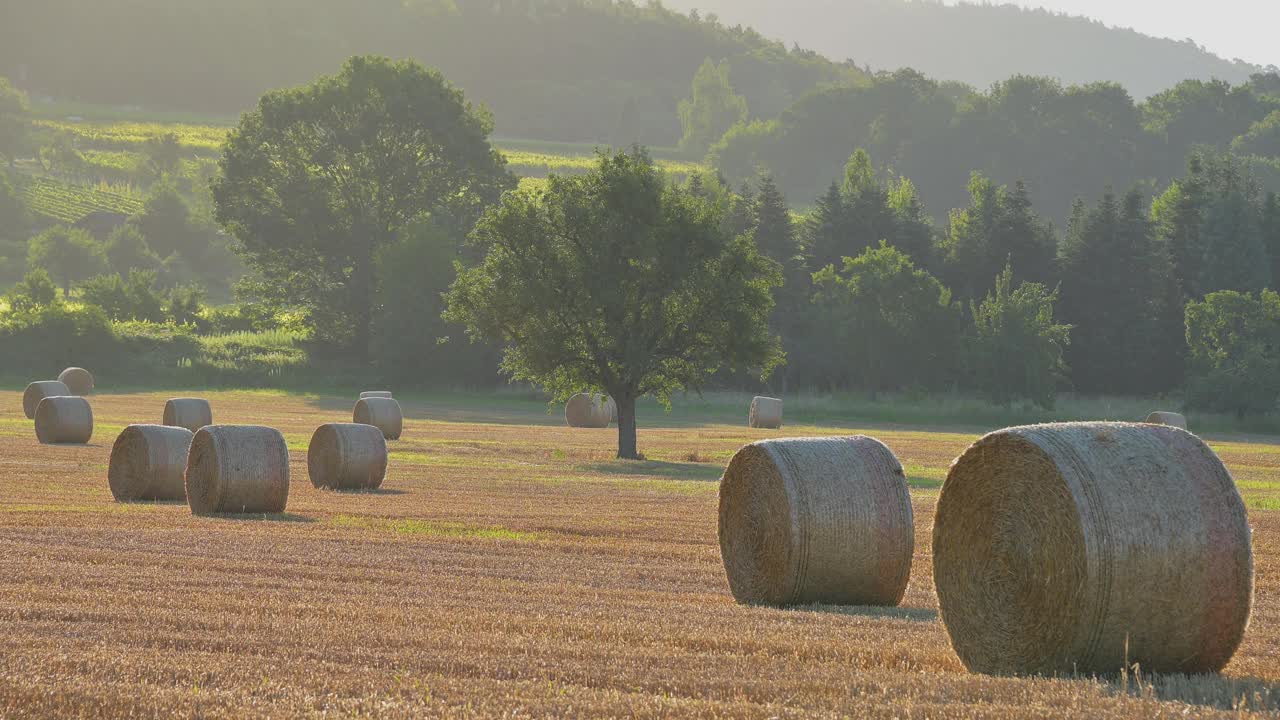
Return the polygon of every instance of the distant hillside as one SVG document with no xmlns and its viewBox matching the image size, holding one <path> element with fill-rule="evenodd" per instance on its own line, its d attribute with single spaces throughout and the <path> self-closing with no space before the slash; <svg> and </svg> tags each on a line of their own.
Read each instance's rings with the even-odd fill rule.
<svg viewBox="0 0 1280 720">
<path fill-rule="evenodd" d="M 951 7 L 932 0 L 666 0 L 665 5 L 686 12 L 697 8 L 704 17 L 714 12 L 725 25 L 749 24 L 766 35 L 805 46 L 836 60 L 851 59 L 860 66 L 891 70 L 909 66 L 939 80 L 961 81 L 983 89 L 1014 74 L 1050 76 L 1069 84 L 1117 81 L 1138 98 L 1147 97 L 1189 78 L 1226 80 L 1238 84 L 1262 68 L 1223 59 L 1189 42 L 1155 38 L 1127 29 L 1111 28 L 1093 20 L 1011 5 L 963 4 Z"/>
<path fill-rule="evenodd" d="M 0 24 L 0 71 L 35 96 L 233 115 L 253 106 L 265 90 L 304 83 L 321 74 L 336 72 L 349 55 L 370 53 L 414 58 L 439 69 L 472 100 L 485 103 L 495 114 L 498 134 L 554 140 L 672 145 L 681 138 L 676 104 L 689 93 L 694 73 L 706 58 L 729 61 L 735 89 L 746 97 L 755 117 L 772 117 L 817 85 L 857 82 L 863 74 L 809 52 L 792 51 L 751 31 L 728 29 L 655 6 L 592 0 L 505 0 L 501 2 L 466 2 L 447 0 L 42 0 L 5 3 Z"/>
</svg>

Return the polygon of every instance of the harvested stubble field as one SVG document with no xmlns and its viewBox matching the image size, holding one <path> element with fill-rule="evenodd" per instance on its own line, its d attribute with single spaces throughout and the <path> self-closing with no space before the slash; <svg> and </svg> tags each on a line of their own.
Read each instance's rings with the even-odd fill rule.
<svg viewBox="0 0 1280 720">
<path fill-rule="evenodd" d="M 1280 447 L 1249 437 L 1215 443 L 1250 503 L 1258 573 L 1257 606 L 1244 646 L 1221 678 L 1015 679 L 968 675 L 948 646 L 930 581 L 930 528 L 938 486 L 950 462 L 975 437 L 971 434 L 862 428 L 890 445 L 908 468 L 917 520 L 915 565 L 901 609 L 818 608 L 781 610 L 735 606 L 721 568 L 716 537 L 716 481 L 727 458 L 743 443 L 768 436 L 849 433 L 858 428 L 790 427 L 781 432 L 670 423 L 640 433 L 650 461 L 632 465 L 612 460 L 613 430 L 570 430 L 528 403 L 506 413 L 469 405 L 405 402 L 405 441 L 392 444 L 391 469 L 381 491 L 351 494 L 317 491 L 307 482 L 305 445 L 316 425 L 350 418 L 347 400 L 252 393 L 209 394 L 218 422 L 267 424 L 284 431 L 292 454 L 292 487 L 286 516 L 194 519 L 184 504 L 114 504 L 105 479 L 111 442 L 127 422 L 157 422 L 168 393 L 93 397 L 97 427 L 90 447 L 38 447 L 16 393 L 5 392 L 0 402 L 0 717 L 590 716 L 875 717 L 1227 717 L 1237 705 L 1276 713 L 1280 702 Z"/>
</svg>

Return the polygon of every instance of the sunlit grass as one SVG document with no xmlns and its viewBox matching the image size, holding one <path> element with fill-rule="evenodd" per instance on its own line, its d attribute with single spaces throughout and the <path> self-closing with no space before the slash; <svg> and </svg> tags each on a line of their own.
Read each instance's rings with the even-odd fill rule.
<svg viewBox="0 0 1280 720">
<path fill-rule="evenodd" d="M 538 533 L 517 531 L 500 527 L 479 527 L 456 522 L 435 522 L 412 519 L 394 519 L 344 515 L 339 515 L 324 521 L 330 525 L 342 528 L 360 528 L 391 533 L 401 535 L 528 542 L 542 539 Z"/>
</svg>

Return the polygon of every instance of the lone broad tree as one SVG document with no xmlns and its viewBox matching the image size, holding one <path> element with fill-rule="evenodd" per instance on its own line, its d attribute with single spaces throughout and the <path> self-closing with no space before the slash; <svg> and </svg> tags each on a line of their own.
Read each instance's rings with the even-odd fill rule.
<svg viewBox="0 0 1280 720">
<path fill-rule="evenodd" d="M 379 57 L 354 57 L 333 77 L 323 77 L 306 87 L 268 93 L 228 136 L 221 164 L 223 177 L 213 185 L 218 220 L 237 238 L 239 251 L 258 275 L 257 289 L 269 302 L 304 310 L 321 338 L 351 347 L 359 356 L 367 356 L 377 294 L 376 257 L 414 221 L 429 215 L 438 226 L 466 232 L 489 203 L 515 184 L 502 156 L 487 142 L 493 124 L 486 113 L 472 108 L 442 76 L 411 61 L 394 62 Z"/>
<path fill-rule="evenodd" d="M 510 193 L 481 220 L 471 238 L 485 257 L 477 267 L 462 269 L 449 294 L 446 318 L 467 326 L 472 335 L 506 343 L 503 370 L 514 379 L 532 382 L 552 392 L 560 401 L 586 389 L 608 392 L 618 407 L 618 457 L 638 460 L 635 412 L 637 398 L 651 394 L 666 403 L 672 393 L 696 387 L 721 368 L 761 370 L 766 375 L 783 359 L 779 341 L 767 332 L 773 291 L 781 282 L 780 267 L 759 252 L 750 236 L 733 237 L 722 229 L 720 213 L 710 203 L 668 183 L 642 149 L 627 153 L 601 154 L 596 169 L 581 177 L 551 177 L 541 194 Z"/>
</svg>

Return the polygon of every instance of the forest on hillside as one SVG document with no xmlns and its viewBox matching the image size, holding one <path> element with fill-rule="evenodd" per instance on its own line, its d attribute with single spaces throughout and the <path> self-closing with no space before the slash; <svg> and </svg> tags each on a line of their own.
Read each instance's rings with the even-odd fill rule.
<svg viewBox="0 0 1280 720">
<path fill-rule="evenodd" d="M 46 0 L 6 4 L 0 30 L 0 72 L 32 95 L 237 116 L 268 89 L 301 84 L 340 65 L 349 56 L 366 53 L 413 58 L 440 70 L 474 102 L 483 103 L 495 114 L 499 135 L 588 143 L 675 145 L 682 133 L 674 110 L 698 67 L 708 58 L 729 63 L 737 86 L 757 115 L 771 118 L 816 85 L 857 82 L 862 72 L 767 40 L 754 32 L 695 20 L 656 5 L 572 0 L 506 0 L 494 3 L 438 2 L 431 0 L 229 0 Z"/>
<path fill-rule="evenodd" d="M 1219 79 L 1238 84 L 1264 68 L 1216 56 L 1191 41 L 1156 38 L 1128 29 L 1111 27 L 1091 19 L 1009 4 L 964 2 L 950 6 L 934 0 L 756 0 L 665 0 L 665 5 L 684 12 L 697 9 L 702 15 L 716 14 L 725 25 L 749 25 L 768 36 L 811 48 L 836 60 L 852 59 L 857 65 L 885 71 L 911 67 L 937 79 L 962 82 L 983 88 L 1016 74 L 1048 76 L 1067 84 L 1082 84 L 1114 80 L 1140 99 L 1167 89 L 1184 79 Z"/>
</svg>

